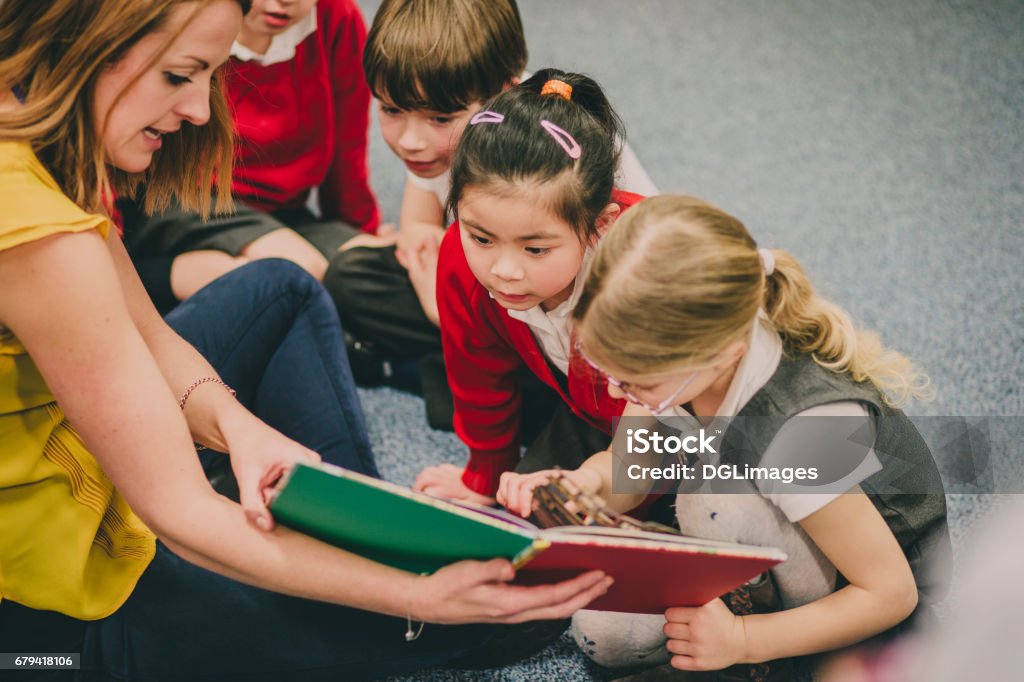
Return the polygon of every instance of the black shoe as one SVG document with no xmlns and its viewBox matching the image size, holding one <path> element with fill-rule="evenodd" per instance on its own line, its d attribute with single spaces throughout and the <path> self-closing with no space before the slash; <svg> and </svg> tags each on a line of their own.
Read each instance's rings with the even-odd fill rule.
<svg viewBox="0 0 1024 682">
<path fill-rule="evenodd" d="M 437 353 L 424 356 L 419 360 L 418 366 L 420 383 L 422 388 L 422 395 L 424 399 L 428 424 L 435 429 L 453 431 L 454 409 L 453 397 L 448 382 L 442 353 Z"/>
<path fill-rule="evenodd" d="M 416 359 L 393 358 L 377 352 L 373 343 L 357 340 L 346 332 L 345 337 L 346 348 L 354 380 L 358 386 L 367 387 L 387 386 L 420 395 L 421 389 Z"/>
<path fill-rule="evenodd" d="M 383 385 L 392 373 L 390 363 L 373 350 L 372 344 L 354 339 L 347 331 L 344 338 L 353 377 L 357 385 L 365 387 L 373 387 Z"/>
</svg>

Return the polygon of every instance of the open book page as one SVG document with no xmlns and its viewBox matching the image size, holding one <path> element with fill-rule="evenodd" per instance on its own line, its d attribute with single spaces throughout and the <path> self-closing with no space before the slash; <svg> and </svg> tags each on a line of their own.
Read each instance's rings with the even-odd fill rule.
<svg viewBox="0 0 1024 682">
<path fill-rule="evenodd" d="M 541 531 L 538 527 L 526 519 L 502 509 L 492 507 L 488 507 L 464 501 L 449 501 L 455 506 L 463 508 L 476 513 L 481 514 L 517 527 L 536 532 Z"/>
<path fill-rule="evenodd" d="M 524 529 L 534 531 L 538 537 L 551 542 L 556 541 L 576 543 L 585 542 L 626 545 L 638 547 L 651 546 L 659 547 L 668 544 L 676 548 L 690 548 L 694 551 L 728 553 L 739 556 L 781 556 L 780 552 L 772 548 L 752 546 L 675 534 L 652 532 L 634 529 L 587 525 L 569 525 L 540 529 L 531 522 L 505 510 L 459 501 L 452 501 L 451 504 Z"/>
<path fill-rule="evenodd" d="M 642 547 L 659 547 L 690 548 L 698 552 L 730 554 L 737 556 L 754 556 L 785 559 L 784 553 L 774 548 L 739 544 L 681 535 L 676 535 L 635 530 L 592 526 L 564 526 L 542 530 L 539 536 L 551 541 L 557 540 L 568 542 L 604 541 L 615 544 Z"/>
</svg>

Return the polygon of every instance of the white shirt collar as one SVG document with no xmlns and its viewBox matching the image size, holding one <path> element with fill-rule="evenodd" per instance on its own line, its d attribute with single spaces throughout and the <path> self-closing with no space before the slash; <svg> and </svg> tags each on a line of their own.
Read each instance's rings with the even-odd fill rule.
<svg viewBox="0 0 1024 682">
<path fill-rule="evenodd" d="M 568 299 L 549 311 L 545 311 L 538 305 L 524 311 L 508 310 L 509 316 L 528 325 L 543 353 L 562 373 L 568 375 L 572 322 L 570 318 L 571 313 L 582 294 L 587 272 L 595 250 L 587 248 L 584 253 L 580 268 L 574 282 L 573 289 Z"/>
<path fill-rule="evenodd" d="M 773 376 L 781 360 L 783 346 L 779 334 L 763 310 L 759 310 L 756 321 L 752 329 L 748 349 L 738 367 L 721 406 L 718 411 L 719 416 L 736 416 L 746 404 Z"/>
<path fill-rule="evenodd" d="M 305 18 L 292 26 L 282 33 L 273 36 L 269 48 L 265 54 L 259 54 L 237 41 L 234 41 L 230 55 L 242 61 L 254 61 L 264 66 L 290 61 L 295 55 L 297 47 L 310 35 L 317 30 L 317 11 L 315 5 Z"/>
</svg>

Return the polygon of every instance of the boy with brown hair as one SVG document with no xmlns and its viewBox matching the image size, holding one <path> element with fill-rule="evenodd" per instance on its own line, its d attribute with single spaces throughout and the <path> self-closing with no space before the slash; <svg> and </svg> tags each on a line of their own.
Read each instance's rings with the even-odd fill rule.
<svg viewBox="0 0 1024 682">
<path fill-rule="evenodd" d="M 384 0 L 372 22 L 363 56 L 365 78 L 378 104 L 378 119 L 384 141 L 408 168 L 397 237 L 360 240 L 345 245 L 332 262 L 323 282 L 335 299 L 345 330 L 356 340 L 349 353 L 358 378 L 366 378 L 385 361 L 417 360 L 430 425 L 450 428 L 452 406 L 443 367 L 435 292 L 438 245 L 451 218 L 445 214 L 450 176 L 450 158 L 468 121 L 486 101 L 523 78 L 528 55 L 521 17 L 515 0 Z M 630 148 L 623 144 L 619 186 L 647 196 L 658 192 Z"/>
</svg>

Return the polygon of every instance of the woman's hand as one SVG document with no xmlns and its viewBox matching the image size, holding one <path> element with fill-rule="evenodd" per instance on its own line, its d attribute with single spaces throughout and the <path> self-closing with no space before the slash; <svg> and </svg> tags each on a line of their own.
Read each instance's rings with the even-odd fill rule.
<svg viewBox="0 0 1024 682">
<path fill-rule="evenodd" d="M 502 474 L 497 495 L 497 501 L 511 511 L 525 518 L 529 517 L 533 510 L 533 492 L 535 488 L 546 484 L 555 477 L 560 477 L 579 490 L 598 495 L 602 486 L 601 476 L 595 471 L 584 467 L 574 470 L 549 469 L 525 474 L 507 472 Z"/>
<path fill-rule="evenodd" d="M 483 506 L 490 506 L 495 503 L 495 499 L 473 491 L 463 483 L 462 478 L 465 469 L 448 463 L 425 468 L 420 473 L 412 486 L 414 490 L 445 499 L 471 502 Z"/>
<path fill-rule="evenodd" d="M 508 584 L 516 574 L 510 562 L 504 559 L 495 559 L 487 562 L 461 561 L 443 568 L 431 575 L 421 578 L 422 582 L 415 591 L 415 602 L 411 605 L 410 614 L 412 618 L 432 623 L 451 624 L 478 622 L 501 623 L 517 623 L 534 620 L 549 620 L 566 618 L 606 592 L 612 583 L 612 578 L 599 571 L 592 571 L 559 583 L 528 587 Z"/>
<path fill-rule="evenodd" d="M 672 656 L 671 665 L 680 670 L 703 671 L 723 669 L 744 660 L 746 649 L 746 635 L 743 619 L 733 614 L 721 599 L 716 598 L 704 606 L 670 608 L 665 612 L 666 624 L 662 630 L 668 638 L 667 647 Z"/>
<path fill-rule="evenodd" d="M 235 435 L 228 437 L 228 448 L 232 468 L 238 483 L 241 504 L 249 521 L 264 531 L 273 530 L 274 522 L 267 506 L 273 498 L 274 487 L 283 475 L 297 463 L 313 464 L 321 461 L 320 455 L 292 440 L 265 424 L 254 419 L 247 428 L 239 429 Z"/>
</svg>

